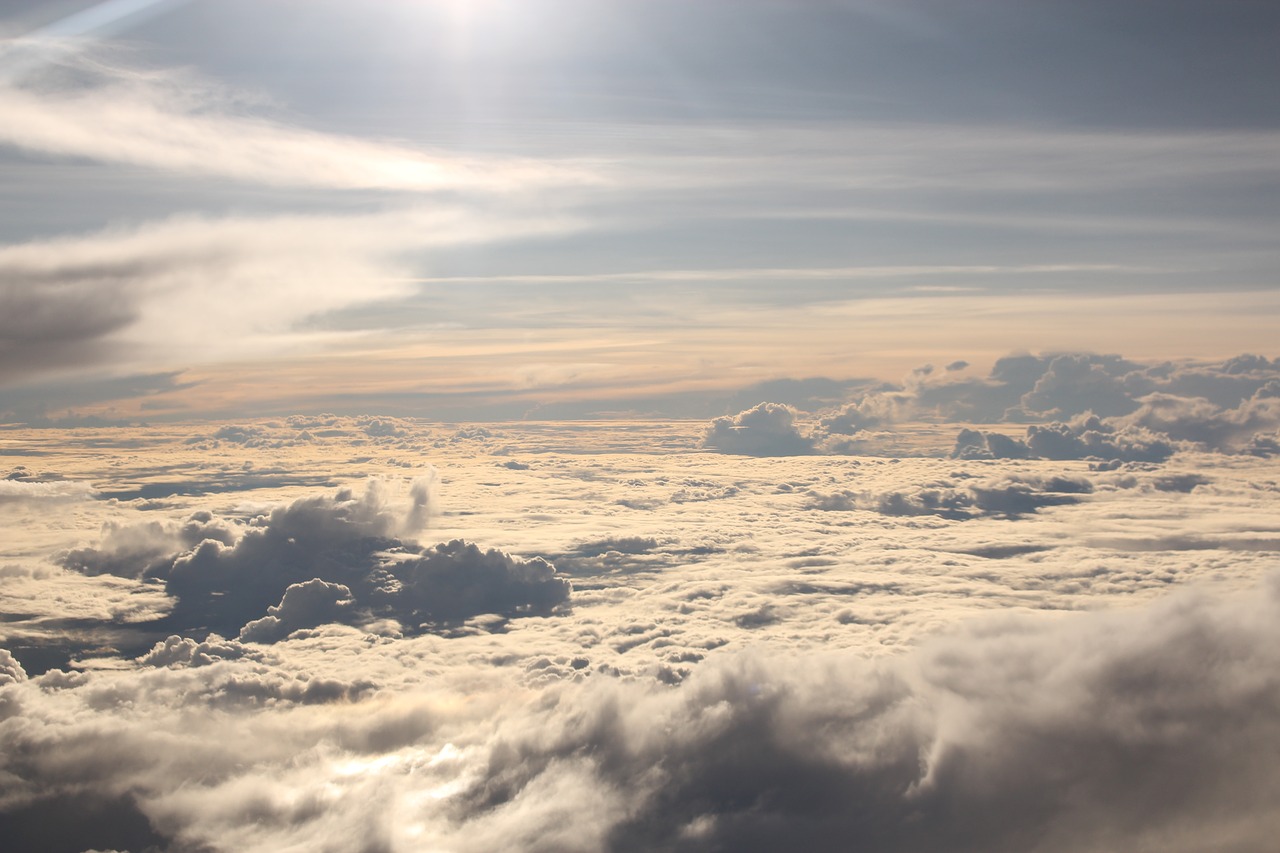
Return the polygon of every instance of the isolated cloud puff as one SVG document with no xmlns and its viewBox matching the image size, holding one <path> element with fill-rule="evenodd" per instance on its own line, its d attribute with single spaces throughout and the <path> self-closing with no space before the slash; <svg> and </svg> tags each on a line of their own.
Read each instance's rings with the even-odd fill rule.
<svg viewBox="0 0 1280 853">
<path fill-rule="evenodd" d="M 784 456 L 807 455 L 815 452 L 813 440 L 800 432 L 795 422 L 798 411 L 791 406 L 775 403 L 763 402 L 734 416 L 717 417 L 711 422 L 703 438 L 702 446 L 725 453 L 752 456 Z"/>
<path fill-rule="evenodd" d="M 282 639 L 295 631 L 328 623 L 345 622 L 354 602 L 349 588 L 340 584 L 329 583 L 316 578 L 306 582 L 288 586 L 279 604 L 269 607 L 266 617 L 247 623 L 238 634 L 242 642 L 272 643 Z"/>
<path fill-rule="evenodd" d="M 138 658 L 138 662 L 144 666 L 161 667 L 194 667 L 207 666 L 219 661 L 237 660 L 243 657 L 255 657 L 253 653 L 236 641 L 228 640 L 213 632 L 203 641 L 172 635 L 162 641 L 157 642 L 148 653 Z"/>
</svg>

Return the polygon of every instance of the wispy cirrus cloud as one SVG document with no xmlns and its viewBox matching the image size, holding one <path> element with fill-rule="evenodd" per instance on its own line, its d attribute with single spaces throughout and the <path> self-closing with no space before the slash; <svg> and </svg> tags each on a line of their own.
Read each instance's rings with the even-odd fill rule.
<svg viewBox="0 0 1280 853">
<path fill-rule="evenodd" d="M 42 155 L 145 167 L 184 175 L 209 176 L 277 187 L 416 192 L 468 191 L 509 193 L 557 185 L 592 183 L 599 179 L 581 164 L 499 156 L 464 156 L 405 144 L 313 130 L 270 117 L 261 99 L 219 84 L 186 69 L 134 67 L 55 45 L 27 44 L 9 41 L 7 74 L 0 75 L 0 111 L 7 117 L 0 129 L 0 144 Z M 12 62 L 14 56 L 29 58 L 32 51 L 47 53 L 46 63 Z"/>
</svg>

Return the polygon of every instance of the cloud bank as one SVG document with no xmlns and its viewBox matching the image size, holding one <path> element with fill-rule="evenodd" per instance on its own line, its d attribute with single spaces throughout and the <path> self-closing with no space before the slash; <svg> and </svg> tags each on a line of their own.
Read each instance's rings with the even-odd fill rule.
<svg viewBox="0 0 1280 853">
<path fill-rule="evenodd" d="M 815 453 L 854 454 L 868 451 L 876 434 L 891 433 L 895 423 L 918 421 L 988 424 L 1026 423 L 1025 438 L 1013 438 L 1004 430 L 962 429 L 951 454 L 959 459 L 1095 459 L 1125 462 L 1162 462 L 1182 448 L 1268 456 L 1280 450 L 1280 362 L 1256 355 L 1243 355 L 1215 363 L 1143 364 L 1113 355 L 1070 353 L 1011 356 L 998 360 L 987 378 L 966 377 L 956 362 L 940 373 L 928 364 L 913 371 L 901 384 L 886 383 L 843 404 L 806 413 L 792 406 L 764 402 L 737 415 L 714 418 L 703 437 L 702 446 L 723 452 L 759 456 L 785 456 Z"/>
</svg>

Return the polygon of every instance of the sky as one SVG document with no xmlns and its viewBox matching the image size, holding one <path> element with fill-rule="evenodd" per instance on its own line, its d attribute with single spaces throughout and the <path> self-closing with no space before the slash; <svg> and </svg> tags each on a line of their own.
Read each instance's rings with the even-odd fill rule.
<svg viewBox="0 0 1280 853">
<path fill-rule="evenodd" d="M 1249 0 L 368 0 L 0 0 L 0 846 L 14 853 L 630 853 L 636 851 L 956 853 L 1269 853 L 1280 830 L 1280 354 L 1276 349 L 1280 216 L 1280 6 Z"/>
<path fill-rule="evenodd" d="M 527 417 L 566 404 L 582 412 L 680 413 L 671 394 L 729 394 L 764 380 L 898 378 L 920 365 L 965 360 L 983 369 L 1009 353 L 1084 350 L 1147 359 L 1223 358 L 1269 348 L 1276 317 L 1277 122 L 1273 3 L 1099 3 L 588 0 L 153 2 L 99 3 L 6 3 L 0 11 L 5 127 L 0 133 L 0 280 L 7 309 L 0 330 L 0 409 L 16 420 L 77 414 L 128 420 L 340 410 L 463 419 Z"/>
</svg>

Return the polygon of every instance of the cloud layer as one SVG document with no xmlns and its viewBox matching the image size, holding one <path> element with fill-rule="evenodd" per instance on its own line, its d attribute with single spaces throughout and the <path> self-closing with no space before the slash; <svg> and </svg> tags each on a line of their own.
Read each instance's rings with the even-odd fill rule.
<svg viewBox="0 0 1280 853">
<path fill-rule="evenodd" d="M 13 824 L 58 802 L 69 825 L 86 829 L 101 804 L 121 798 L 171 850 L 192 844 L 253 851 L 327 837 L 328 844 L 394 851 L 416 843 L 477 852 L 500 842 L 531 850 L 847 849 L 851 839 L 871 839 L 885 851 L 1101 851 L 1158 846 L 1173 851 L 1264 849 L 1277 827 L 1272 806 L 1280 785 L 1267 745 L 1280 736 L 1279 593 L 1270 581 L 1247 597 L 1188 593 L 1136 611 L 1071 617 L 998 619 L 934 642 L 910 656 L 876 663 L 845 653 L 720 655 L 675 689 L 654 682 L 580 681 L 549 687 L 539 697 L 499 697 L 493 682 L 464 706 L 442 705 L 440 695 L 403 693 L 394 701 L 341 672 L 288 674 L 274 665 L 214 660 L 197 669 L 151 669 L 73 677 L 57 673 L 0 687 L 8 712 L 0 727 L 6 773 L 5 819 Z M 218 733 L 233 720 L 240 735 L 214 748 Z M 323 711 L 336 701 L 356 702 L 357 715 Z M 194 753 L 163 748 L 174 737 L 195 746 Z M 97 828 L 98 839 L 128 834 L 108 824 Z M 232 720 L 201 709 L 209 702 Z"/>
</svg>

